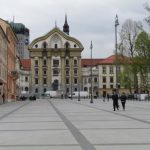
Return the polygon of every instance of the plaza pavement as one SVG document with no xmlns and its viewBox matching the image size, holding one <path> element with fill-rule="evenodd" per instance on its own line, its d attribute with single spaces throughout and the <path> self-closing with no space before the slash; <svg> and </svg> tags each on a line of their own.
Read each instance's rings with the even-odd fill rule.
<svg viewBox="0 0 150 150">
<path fill-rule="evenodd" d="M 120 105 L 120 111 L 113 111 L 112 106 L 112 101 L 104 102 L 99 99 L 94 99 L 94 103 L 90 104 L 90 99 L 82 99 L 79 101 L 76 99 L 71 100 L 69 99 L 50 99 L 52 100 L 44 99 L 40 99 L 36 101 L 19 101 L 5 104 L 0 106 L 0 150 L 150 150 L 150 102 L 146 101 L 127 101 L 126 108 L 125 112 Z"/>
</svg>

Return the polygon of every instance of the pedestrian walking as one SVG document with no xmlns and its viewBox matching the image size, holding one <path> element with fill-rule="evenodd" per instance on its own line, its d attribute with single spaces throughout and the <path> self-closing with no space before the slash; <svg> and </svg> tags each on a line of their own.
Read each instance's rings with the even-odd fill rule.
<svg viewBox="0 0 150 150">
<path fill-rule="evenodd" d="M 109 101 L 109 93 L 107 93 L 107 101 Z"/>
<path fill-rule="evenodd" d="M 121 95 L 120 99 L 122 104 L 123 110 L 125 110 L 125 106 L 127 97 L 126 96 L 124 92 L 121 94 Z"/>
<path fill-rule="evenodd" d="M 116 109 L 119 110 L 118 97 L 118 93 L 117 95 L 116 89 L 114 89 L 112 97 L 113 103 L 113 108 L 115 112 Z"/>
<path fill-rule="evenodd" d="M 3 105 L 5 102 L 5 96 L 4 92 L 2 96 L 3 101 Z"/>
<path fill-rule="evenodd" d="M 106 94 L 104 91 L 103 96 L 103 102 L 105 102 Z"/>
</svg>

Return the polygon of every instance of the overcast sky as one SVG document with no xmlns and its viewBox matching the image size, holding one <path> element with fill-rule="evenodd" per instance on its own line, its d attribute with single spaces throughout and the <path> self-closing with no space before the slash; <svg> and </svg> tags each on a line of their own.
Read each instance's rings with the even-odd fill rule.
<svg viewBox="0 0 150 150">
<path fill-rule="evenodd" d="M 109 56 L 113 54 L 115 47 L 114 41 L 115 41 L 114 25 L 115 15 L 118 14 L 120 26 L 119 24 L 118 29 L 118 33 L 121 29 L 122 25 L 126 19 L 130 18 L 137 21 L 141 20 L 145 28 L 148 28 L 144 20 L 149 14 L 144 8 L 144 4 L 149 0 L 0 0 L 0 18 L 10 21 L 13 21 L 13 16 L 15 16 L 15 23 L 23 23 L 26 27 L 30 29 L 30 41 L 40 36 L 42 36 L 54 28 L 55 24 L 55 20 L 57 22 L 57 26 L 62 30 L 63 25 L 65 17 L 65 13 L 67 13 L 68 19 L 68 23 L 70 27 L 70 36 L 77 38 L 82 43 L 84 47 L 84 51 L 82 53 L 82 57 L 86 58 L 90 58 L 90 41 L 93 40 L 93 58 L 104 58 Z"/>
</svg>

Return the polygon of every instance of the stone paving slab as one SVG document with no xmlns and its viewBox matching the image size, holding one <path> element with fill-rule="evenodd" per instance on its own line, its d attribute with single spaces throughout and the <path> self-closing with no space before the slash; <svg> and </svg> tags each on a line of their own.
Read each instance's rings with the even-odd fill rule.
<svg viewBox="0 0 150 150">
<path fill-rule="evenodd" d="M 7 130 L 58 130 L 56 129 L 61 130 L 66 130 L 67 128 L 64 124 L 63 122 L 46 122 L 40 121 L 42 122 L 37 121 L 39 122 L 15 122 L 11 123 L 13 122 L 9 123 L 11 122 L 5 123 L 7 122 L 2 123 L 1 121 L 0 126 L 0 131 Z"/>
<path fill-rule="evenodd" d="M 70 133 L 69 131 L 65 130 L 52 130 L 48 132 L 48 130 L 46 131 L 37 131 L 31 130 L 27 131 L 21 130 L 23 131 L 0 131 L 0 145 L 37 145 L 52 145 L 69 144 L 77 144 L 77 143 L 74 138 Z"/>
<path fill-rule="evenodd" d="M 0 150 L 68 150 L 150 150 L 150 102 L 144 101 L 141 102 L 137 101 L 127 101 L 126 111 L 122 110 L 121 103 L 120 106 L 120 110 L 114 112 L 112 106 L 112 101 L 104 102 L 100 99 L 94 100 L 94 104 L 90 104 L 90 100 L 86 99 L 79 101 L 76 99 L 71 100 L 69 99 L 65 100 L 59 99 L 52 99 L 50 100 L 43 99 L 35 101 L 28 101 L 8 103 L 0 106 Z"/>
<path fill-rule="evenodd" d="M 83 150 L 78 146 L 66 146 L 62 145 L 52 146 L 32 146 L 28 145 L 30 146 L 23 145 L 25 146 L 21 146 L 17 147 L 15 146 L 13 147 L 14 146 L 4 147 L 0 147 L 0 150 Z"/>
</svg>

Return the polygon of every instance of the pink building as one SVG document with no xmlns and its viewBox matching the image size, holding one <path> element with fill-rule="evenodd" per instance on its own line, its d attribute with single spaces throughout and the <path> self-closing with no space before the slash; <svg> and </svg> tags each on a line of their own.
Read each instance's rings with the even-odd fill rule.
<svg viewBox="0 0 150 150">
<path fill-rule="evenodd" d="M 5 35 L 4 31 L 0 25 L 0 104 L 3 104 L 5 99 L 5 94 L 4 94 L 7 89 L 7 46 L 8 40 L 6 34 Z"/>
<path fill-rule="evenodd" d="M 18 77 L 18 72 L 16 70 L 16 46 L 17 40 L 16 36 L 11 27 L 9 23 L 6 21 L 2 19 L 0 19 L 0 24 L 3 30 L 6 35 L 8 40 L 7 45 L 7 74 L 6 73 L 7 79 L 6 84 L 6 88 L 4 95 L 5 93 L 5 97 L 7 101 L 12 101 L 16 100 L 16 80 Z"/>
</svg>

